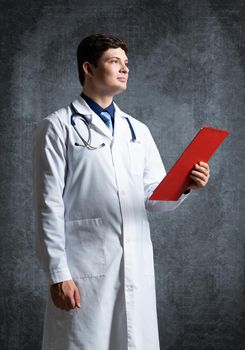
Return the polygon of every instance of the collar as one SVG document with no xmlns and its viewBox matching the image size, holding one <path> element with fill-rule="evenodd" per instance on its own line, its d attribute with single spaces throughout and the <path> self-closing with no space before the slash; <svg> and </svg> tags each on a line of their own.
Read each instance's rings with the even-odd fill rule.
<svg viewBox="0 0 245 350">
<path fill-rule="evenodd" d="M 109 129 L 108 128 L 99 116 L 90 108 L 88 104 L 83 97 L 82 98 L 81 95 L 76 97 L 72 102 L 74 106 L 78 112 L 85 115 L 89 115 L 92 117 L 91 124 L 98 130 L 105 135 L 110 139 L 112 139 L 112 135 Z M 127 118 L 125 117 L 131 118 L 131 116 L 120 109 L 114 101 L 113 103 L 115 110 L 115 121 L 117 118 L 119 125 L 121 122 L 121 120 Z M 117 134 L 116 130 L 115 131 Z"/>
<path fill-rule="evenodd" d="M 110 114 L 113 119 L 114 117 L 115 111 L 115 107 L 113 103 L 113 100 L 112 102 L 108 107 L 104 108 L 103 108 L 93 100 L 82 92 L 81 95 L 81 96 L 87 103 L 92 110 L 93 110 L 99 117 L 102 111 L 106 111 Z"/>
<path fill-rule="evenodd" d="M 80 95 L 76 97 L 72 102 L 79 113 L 86 115 L 91 115 L 92 117 L 92 122 L 93 124 L 93 119 L 97 119 L 97 118 L 94 117 L 98 115 L 92 110 L 84 99 Z M 123 118 L 127 117 L 131 118 L 131 115 L 128 114 L 122 111 L 114 101 L 113 100 L 113 104 L 115 109 L 115 116 L 117 116 Z M 101 119 L 100 116 L 98 119 Z M 105 123 L 103 122 L 102 122 L 103 124 Z M 108 129 L 107 126 L 106 128 Z"/>
</svg>

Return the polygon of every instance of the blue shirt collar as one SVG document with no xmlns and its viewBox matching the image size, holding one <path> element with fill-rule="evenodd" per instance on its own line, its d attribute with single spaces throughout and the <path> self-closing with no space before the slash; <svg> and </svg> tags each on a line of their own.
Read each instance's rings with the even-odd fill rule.
<svg viewBox="0 0 245 350">
<path fill-rule="evenodd" d="M 82 92 L 81 95 L 81 96 L 86 102 L 93 111 L 99 116 L 102 111 L 108 111 L 112 118 L 114 118 L 115 111 L 115 107 L 113 103 L 113 100 L 112 102 L 109 106 L 103 109 L 102 107 L 89 97 Z"/>
</svg>

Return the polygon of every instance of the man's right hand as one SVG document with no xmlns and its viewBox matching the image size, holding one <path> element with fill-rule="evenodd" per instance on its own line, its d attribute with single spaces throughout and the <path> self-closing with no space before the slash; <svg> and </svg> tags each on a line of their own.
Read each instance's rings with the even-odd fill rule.
<svg viewBox="0 0 245 350">
<path fill-rule="evenodd" d="M 80 296 L 79 291 L 73 280 L 68 280 L 61 282 L 57 283 L 50 286 L 50 291 L 52 300 L 56 307 L 63 309 L 67 311 L 68 311 L 75 308 L 76 307 L 80 308 Z"/>
</svg>

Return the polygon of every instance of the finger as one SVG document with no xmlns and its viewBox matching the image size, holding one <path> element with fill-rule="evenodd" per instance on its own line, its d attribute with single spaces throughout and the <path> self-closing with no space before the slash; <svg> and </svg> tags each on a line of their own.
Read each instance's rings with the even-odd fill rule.
<svg viewBox="0 0 245 350">
<path fill-rule="evenodd" d="M 58 296 L 56 295 L 53 299 L 52 297 L 53 302 L 56 307 L 61 309 L 66 310 L 67 306 L 66 303 L 66 299 L 64 295 L 58 295 Z"/>
<path fill-rule="evenodd" d="M 199 187 L 204 187 L 206 184 L 206 182 L 201 179 L 196 177 L 197 176 L 190 175 L 190 177 L 191 177 L 194 182 L 195 180 L 195 182 L 198 186 Z"/>
<path fill-rule="evenodd" d="M 74 293 L 75 307 L 76 305 L 79 309 L 81 305 L 80 304 L 80 296 L 78 288 L 75 288 Z"/>
<path fill-rule="evenodd" d="M 59 299 L 60 300 L 53 300 L 54 305 L 58 308 L 63 309 L 65 309 L 65 305 L 64 302 Z"/>
<path fill-rule="evenodd" d="M 194 176 L 191 176 L 192 180 L 194 180 L 197 185 L 198 183 L 198 186 L 202 186 L 206 185 L 207 181 L 201 179 Z"/>
<path fill-rule="evenodd" d="M 66 304 L 63 303 L 60 305 L 60 309 L 68 311 L 70 309 L 67 309 Z"/>
<path fill-rule="evenodd" d="M 66 308 L 65 304 L 63 303 L 61 303 L 57 305 L 57 307 L 63 310 L 67 309 Z"/>
<path fill-rule="evenodd" d="M 208 177 L 207 175 L 202 173 L 198 171 L 193 170 L 191 173 L 191 176 L 194 176 L 194 180 L 195 178 L 200 179 L 206 182 Z"/>
<path fill-rule="evenodd" d="M 205 162 L 201 162 L 203 161 L 199 162 L 198 164 L 208 170 L 209 170 L 209 164 Z"/>
<path fill-rule="evenodd" d="M 66 311 L 70 311 L 70 310 L 74 308 L 70 307 L 71 306 L 67 303 L 65 303 L 64 310 Z"/>
<path fill-rule="evenodd" d="M 199 171 L 200 172 L 206 175 L 207 176 L 209 176 L 209 171 L 205 168 L 198 165 L 197 164 L 193 170 Z"/>
<path fill-rule="evenodd" d="M 51 298 L 53 302 L 56 307 L 60 308 L 62 304 L 62 301 L 60 297 L 56 291 L 57 290 L 51 289 L 50 290 Z"/>
<path fill-rule="evenodd" d="M 68 307 L 70 308 L 68 309 L 74 309 L 75 307 L 75 301 L 73 293 L 69 293 L 66 297 L 65 301 L 67 306 Z"/>
</svg>

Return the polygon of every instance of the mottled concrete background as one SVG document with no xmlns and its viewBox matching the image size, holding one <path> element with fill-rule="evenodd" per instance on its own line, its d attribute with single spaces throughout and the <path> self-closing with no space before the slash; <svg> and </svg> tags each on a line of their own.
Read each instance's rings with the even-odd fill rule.
<svg viewBox="0 0 245 350">
<path fill-rule="evenodd" d="M 1 321 L 0 346 L 1 350 L 40 350 L 46 288 L 46 280 L 35 258 L 33 224 L 31 184 L 31 139 L 33 131 L 39 121 L 48 114 L 67 104 L 80 93 L 76 64 L 76 48 L 81 38 L 95 32 L 104 31 L 116 34 L 124 38 L 129 45 L 130 77 L 127 91 L 115 99 L 121 108 L 144 122 L 149 126 L 158 145 L 166 168 L 170 167 L 202 125 L 206 124 L 229 130 L 231 134 L 210 162 L 212 177 L 209 184 L 205 189 L 195 192 L 176 212 L 150 216 L 155 254 L 156 279 L 161 350 L 245 350 L 245 260 L 244 169 L 245 130 L 244 115 L 245 105 L 244 66 L 245 2 L 241 0 L 182 0 L 94 1 L 9 0 L 1 2 L 1 68 L 0 72 L 1 90 L 1 136 L 0 141 L 1 173 L 1 256 L 0 315 Z"/>
</svg>

